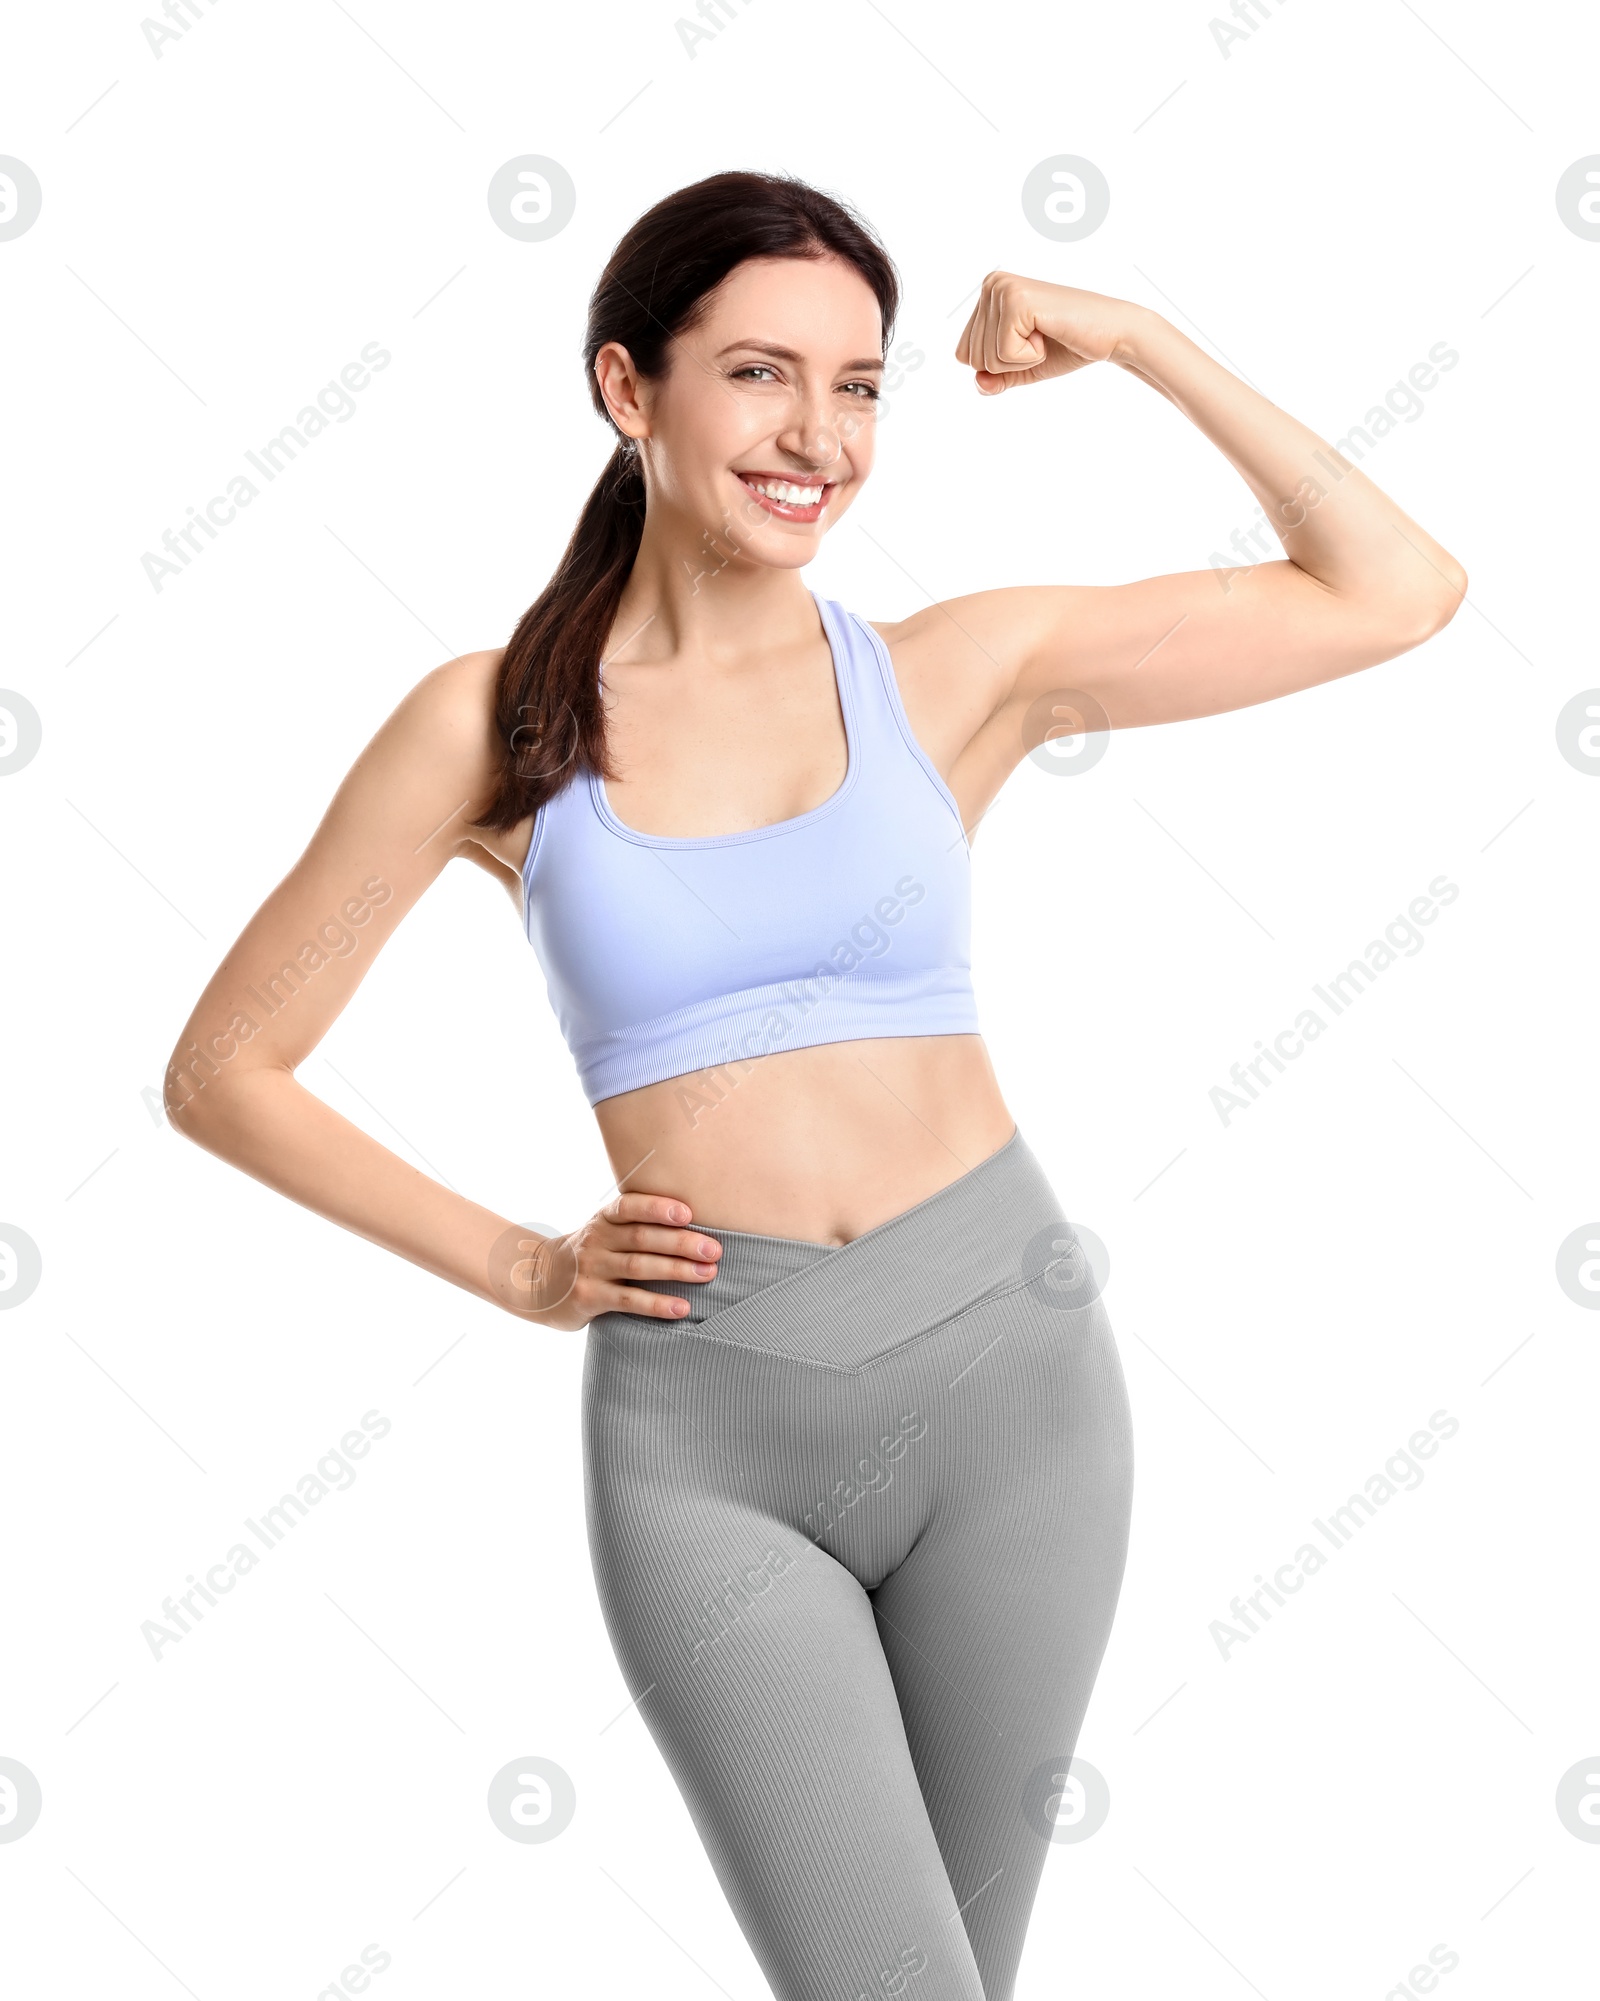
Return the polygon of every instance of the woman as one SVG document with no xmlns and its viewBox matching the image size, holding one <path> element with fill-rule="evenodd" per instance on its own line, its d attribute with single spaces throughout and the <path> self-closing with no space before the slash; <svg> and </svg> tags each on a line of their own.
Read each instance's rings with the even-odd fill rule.
<svg viewBox="0 0 1600 2001">
<path fill-rule="evenodd" d="M 1010 773 L 1052 731 L 1171 723 L 1272 699 L 1401 654 L 1446 624 L 1466 587 L 1461 566 L 1356 469 L 1142 306 L 991 272 L 955 351 L 988 395 L 1110 360 L 1169 397 L 1237 467 L 1281 536 L 1286 560 L 1121 584 L 991 589 L 876 625 L 809 591 L 799 576 L 872 472 L 875 404 L 899 298 L 893 265 L 843 205 L 792 179 L 730 172 L 667 197 L 623 237 L 593 294 L 585 350 L 591 398 L 619 440 L 553 579 L 506 646 L 450 660 L 420 681 L 357 759 L 300 861 L 245 928 L 178 1041 L 166 1096 L 177 1129 L 311 1209 L 552 1332 L 588 1329 L 584 1386 L 586 1504 L 597 1585 L 617 1655 L 755 1953 L 782 2001 L 914 1991 L 921 2001 L 1000 2001 L 1011 1995 L 1026 1925 L 1123 1576 L 1132 1470 L 1126 1394 L 1111 1328 L 1071 1226 L 1003 1101 L 978 1031 L 968 967 L 968 837 Z M 618 1180 L 615 1197 L 569 1234 L 544 1239 L 428 1179 L 305 1091 L 294 1077 L 388 936 L 453 854 L 500 875 L 523 915 Z M 295 956 L 333 911 L 340 951 Z M 946 491 L 969 501 L 976 467 L 952 461 Z"/>
</svg>

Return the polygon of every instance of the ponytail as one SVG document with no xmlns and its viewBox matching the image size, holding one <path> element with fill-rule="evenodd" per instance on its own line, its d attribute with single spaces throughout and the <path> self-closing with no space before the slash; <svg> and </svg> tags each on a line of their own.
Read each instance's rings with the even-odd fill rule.
<svg viewBox="0 0 1600 2001">
<path fill-rule="evenodd" d="M 585 765 L 609 777 L 597 667 L 641 539 L 645 515 L 645 486 L 631 439 L 619 442 L 585 503 L 569 543 L 547 587 L 521 617 L 506 648 L 496 687 L 495 726 L 503 750 L 500 792 L 479 826 L 512 827 L 563 787 L 576 770 Z"/>
</svg>

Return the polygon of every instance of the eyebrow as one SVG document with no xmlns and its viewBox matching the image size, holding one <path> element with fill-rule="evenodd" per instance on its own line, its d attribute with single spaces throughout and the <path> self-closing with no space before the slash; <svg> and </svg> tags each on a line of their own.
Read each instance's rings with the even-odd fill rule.
<svg viewBox="0 0 1600 2001">
<path fill-rule="evenodd" d="M 760 352 L 788 362 L 801 362 L 806 358 L 795 351 L 779 345 L 757 341 L 742 340 L 731 344 L 718 352 L 714 358 L 719 359 L 734 352 L 744 350 Z M 842 366 L 845 370 L 858 371 L 873 369 L 882 370 L 886 364 L 880 355 L 845 362 Z"/>
</svg>

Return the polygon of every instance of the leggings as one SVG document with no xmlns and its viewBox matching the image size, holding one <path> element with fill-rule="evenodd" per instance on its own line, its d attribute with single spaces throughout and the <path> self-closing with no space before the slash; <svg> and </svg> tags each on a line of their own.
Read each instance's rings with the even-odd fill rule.
<svg viewBox="0 0 1600 2001">
<path fill-rule="evenodd" d="M 1124 1569 L 1133 1478 L 1127 1393 L 1112 1330 L 1080 1243 L 1019 1130 L 1002 1148 L 930 1198 L 841 1247 L 704 1226 L 724 1247 L 713 1280 L 644 1282 L 691 1302 L 680 1322 L 609 1312 L 590 1323 L 582 1381 L 585 1505 L 597 1591 L 618 1662 L 776 2001 L 1010 2001 L 1056 1808 L 1113 1618 Z"/>
</svg>

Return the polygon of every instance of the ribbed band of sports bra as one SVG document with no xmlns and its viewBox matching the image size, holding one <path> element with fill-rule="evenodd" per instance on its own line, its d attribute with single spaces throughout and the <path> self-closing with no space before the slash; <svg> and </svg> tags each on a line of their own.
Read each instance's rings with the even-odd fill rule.
<svg viewBox="0 0 1600 2001">
<path fill-rule="evenodd" d="M 585 766 L 538 810 L 523 872 L 523 925 L 545 974 L 548 993 L 590 1104 L 642 1086 L 782 1051 L 846 1040 L 978 1032 L 970 963 L 970 851 L 955 798 L 910 730 L 887 649 L 870 624 L 812 590 L 830 647 L 848 748 L 847 774 L 835 794 L 803 815 L 745 831 L 697 837 L 652 836 L 626 826 L 611 810 L 602 779 Z"/>
</svg>

